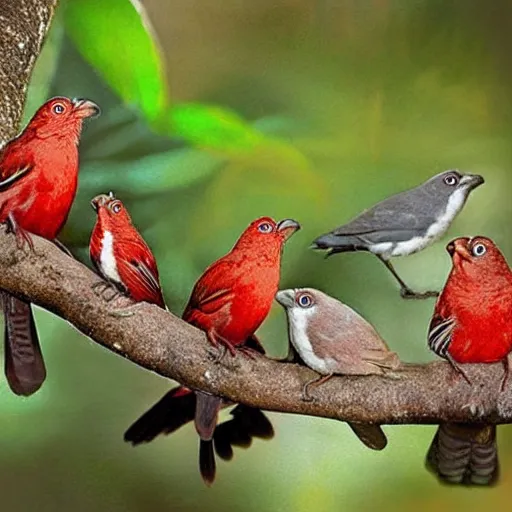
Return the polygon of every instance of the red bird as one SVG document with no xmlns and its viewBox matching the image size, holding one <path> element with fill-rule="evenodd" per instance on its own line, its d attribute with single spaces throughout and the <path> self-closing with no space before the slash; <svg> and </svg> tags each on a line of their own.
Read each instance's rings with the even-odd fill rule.
<svg viewBox="0 0 512 512">
<path fill-rule="evenodd" d="M 437 302 L 433 318 L 430 325 L 428 342 L 431 349 L 438 355 L 449 360 L 456 369 L 469 381 L 461 367 L 466 363 L 493 363 L 502 361 L 505 368 L 502 390 L 508 376 L 508 356 L 512 349 L 512 272 L 504 257 L 491 239 L 483 237 L 457 239 L 448 244 L 447 249 L 453 259 L 453 266 L 443 291 Z M 427 455 L 427 465 L 444 481 L 449 483 L 487 485 L 492 483 L 498 478 L 498 462 L 495 426 L 455 424 L 441 424 Z"/>
<path fill-rule="evenodd" d="M 99 273 L 108 281 L 113 284 L 123 292 L 137 302 L 143 301 L 155 304 L 162 308 L 166 307 L 159 280 L 159 276 L 156 262 L 151 250 L 132 223 L 130 216 L 121 201 L 116 199 L 112 193 L 109 195 L 98 195 L 90 202 L 97 213 L 97 220 L 92 233 L 90 243 L 90 258 Z"/>
<path fill-rule="evenodd" d="M 196 284 L 183 314 L 184 320 L 205 331 L 210 342 L 215 346 L 224 346 L 234 356 L 237 349 L 247 352 L 251 350 L 264 352 L 254 334 L 269 313 L 274 297 L 278 290 L 281 256 L 284 244 L 289 237 L 301 227 L 296 221 L 288 219 L 276 223 L 272 218 L 264 217 L 252 222 L 239 239 L 231 251 L 208 267 Z M 195 422 L 196 429 L 201 439 L 200 448 L 200 469 L 204 482 L 211 485 L 215 476 L 215 468 L 212 441 L 217 423 L 218 412 L 224 403 L 221 398 L 196 391 Z M 158 416 L 163 413 L 157 405 L 132 426 L 127 433 L 127 440 L 133 440 L 144 435 L 138 430 L 148 428 L 153 418 L 158 422 Z"/>
<path fill-rule="evenodd" d="M 99 107 L 89 100 L 71 100 L 57 96 L 42 105 L 21 134 L 9 142 L 0 152 L 0 222 L 7 222 L 17 238 L 20 247 L 26 242 L 32 247 L 30 232 L 52 241 L 56 238 L 67 219 L 76 191 L 79 165 L 78 144 L 84 118 L 99 114 Z M 30 395 L 39 389 L 45 379 L 46 373 L 30 303 L 16 298 L 5 292 L 1 292 L 5 319 L 5 372 L 10 387 L 15 394 Z"/>
</svg>

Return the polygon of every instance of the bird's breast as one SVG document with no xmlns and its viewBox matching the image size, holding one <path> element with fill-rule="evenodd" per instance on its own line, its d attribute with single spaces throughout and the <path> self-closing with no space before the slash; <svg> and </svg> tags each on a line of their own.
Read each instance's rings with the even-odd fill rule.
<svg viewBox="0 0 512 512">
<path fill-rule="evenodd" d="M 122 284 L 122 281 L 118 271 L 117 263 L 114 252 L 114 238 L 112 232 L 105 230 L 101 240 L 101 248 L 99 262 L 101 270 L 105 277 L 110 280 L 117 283 Z"/>
<path fill-rule="evenodd" d="M 290 340 L 295 349 L 298 353 L 300 357 L 306 365 L 318 373 L 326 375 L 331 373 L 328 363 L 325 359 L 318 357 L 314 350 L 307 333 L 307 310 L 301 310 L 298 312 L 292 310 L 289 314 L 289 324 Z"/>
</svg>

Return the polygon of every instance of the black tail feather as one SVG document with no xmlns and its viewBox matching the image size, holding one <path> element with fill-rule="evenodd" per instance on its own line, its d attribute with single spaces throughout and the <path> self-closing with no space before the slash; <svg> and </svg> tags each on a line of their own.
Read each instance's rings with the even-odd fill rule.
<svg viewBox="0 0 512 512">
<path fill-rule="evenodd" d="M 160 434 L 169 434 L 174 432 L 194 419 L 196 406 L 196 397 L 195 393 L 183 387 L 177 387 L 170 391 L 158 402 L 129 427 L 124 436 L 124 440 L 135 445 L 152 441 L 156 437 Z"/>
</svg>

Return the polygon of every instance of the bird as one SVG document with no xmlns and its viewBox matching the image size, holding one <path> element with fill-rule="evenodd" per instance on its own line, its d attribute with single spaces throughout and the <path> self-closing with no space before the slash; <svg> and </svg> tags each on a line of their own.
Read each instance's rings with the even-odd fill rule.
<svg viewBox="0 0 512 512">
<path fill-rule="evenodd" d="M 210 265 L 196 282 L 182 316 L 183 320 L 204 331 L 210 344 L 219 349 L 221 356 L 229 352 L 233 356 L 240 352 L 252 357 L 256 353 L 264 354 L 264 350 L 254 333 L 264 321 L 270 310 L 279 285 L 281 257 L 285 242 L 301 227 L 294 219 L 285 219 L 278 222 L 269 217 L 260 217 L 252 222 L 243 232 L 231 250 L 225 255 Z M 213 456 L 213 439 L 217 422 L 218 413 L 224 402 L 222 398 L 199 391 L 195 391 L 196 397 L 194 424 L 200 438 L 199 463 L 201 475 L 206 485 L 211 485 L 215 478 L 215 468 Z M 137 429 L 131 428 L 132 435 Z"/>
<path fill-rule="evenodd" d="M 113 285 L 121 292 L 136 302 L 144 301 L 166 309 L 166 305 L 159 279 L 158 267 L 153 253 L 133 224 L 130 216 L 123 203 L 111 192 L 107 195 L 101 194 L 91 199 L 91 204 L 98 216 L 92 232 L 89 246 L 90 258 L 97 271 L 105 280 Z"/>
<path fill-rule="evenodd" d="M 27 244 L 33 251 L 33 243 L 30 233 L 55 242 L 63 250 L 62 244 L 56 239 L 66 221 L 76 193 L 79 164 L 78 146 L 84 118 L 97 116 L 100 112 L 99 106 L 90 100 L 56 97 L 49 100 L 38 109 L 23 131 L 0 150 L 0 223 L 7 223 L 8 227 L 16 236 L 18 247 L 22 248 Z M 32 310 L 30 303 L 2 291 L 1 295 L 5 322 L 4 351 L 6 379 L 14 394 L 27 396 L 36 392 L 45 380 L 46 372 Z"/>
<path fill-rule="evenodd" d="M 321 375 L 305 383 L 303 387 L 303 399 L 310 402 L 309 388 L 318 386 L 324 383 L 335 375 L 382 375 L 387 370 L 397 370 L 401 364 L 398 355 L 390 350 L 385 342 L 370 323 L 348 306 L 319 290 L 311 288 L 282 289 L 276 294 L 276 299 L 287 312 L 289 341 L 304 364 Z M 379 450 L 384 448 L 387 443 L 386 438 L 379 425 L 348 424 L 368 447 Z"/>
<path fill-rule="evenodd" d="M 312 248 L 327 251 L 327 256 L 342 252 L 367 251 L 376 255 L 386 266 L 400 285 L 400 295 L 406 299 L 422 299 L 439 296 L 437 291 L 429 291 L 421 293 L 413 291 L 400 277 L 390 262 L 390 258 L 410 255 L 425 249 L 443 236 L 465 204 L 471 192 L 484 183 L 484 178 L 476 174 L 462 173 L 457 170 L 448 170 L 434 176 L 417 187 L 400 193 L 386 199 L 366 210 L 349 222 L 314 240 Z"/>
<path fill-rule="evenodd" d="M 97 219 L 91 235 L 90 244 L 90 258 L 99 274 L 120 292 L 138 303 L 144 301 L 166 309 L 156 261 L 151 250 L 133 224 L 125 205 L 111 192 L 107 195 L 102 193 L 91 200 L 91 204 L 97 215 Z M 214 443 L 202 442 L 200 448 L 200 465 L 202 473 L 215 474 L 215 451 L 220 458 L 228 459 L 232 458 L 234 445 L 249 446 L 253 437 L 270 438 L 274 435 L 272 425 L 261 411 L 243 405 L 239 405 L 231 411 L 232 419 L 217 426 L 213 435 Z M 136 445 L 153 440 L 158 435 L 171 433 L 194 419 L 196 406 L 196 393 L 183 386 L 179 386 L 169 392 L 128 429 L 124 437 L 126 441 Z M 231 403 L 223 399 L 221 407 L 228 407 Z"/>
<path fill-rule="evenodd" d="M 442 292 L 437 301 L 429 328 L 428 341 L 429 348 L 437 355 L 449 361 L 457 371 L 471 384 L 463 368 L 465 364 L 491 363 L 502 362 L 505 370 L 501 385 L 502 392 L 509 376 L 508 356 L 512 348 L 512 272 L 503 254 L 491 239 L 481 236 L 469 238 L 465 237 L 455 239 L 446 246 L 452 260 L 452 268 Z M 444 423 L 440 425 L 427 455 L 427 466 L 445 483 L 473 485 L 489 485 L 497 481 L 499 472 L 498 455 L 496 441 L 496 425 Z"/>
<path fill-rule="evenodd" d="M 200 474 L 207 474 L 213 482 L 216 470 L 215 454 L 224 460 L 231 460 L 233 456 L 233 447 L 237 446 L 245 448 L 251 445 L 253 438 L 270 439 L 274 437 L 274 430 L 271 423 L 262 411 L 239 403 L 230 413 L 232 418 L 217 425 L 213 435 L 213 442 L 201 441 L 200 446 Z M 159 434 L 169 435 L 181 427 L 194 420 L 196 405 L 196 394 L 184 386 L 179 386 L 171 390 L 158 402 L 135 422 L 125 433 L 124 440 L 135 446 L 144 443 L 152 442 Z M 223 399 L 221 407 L 225 408 L 235 404 Z"/>
</svg>

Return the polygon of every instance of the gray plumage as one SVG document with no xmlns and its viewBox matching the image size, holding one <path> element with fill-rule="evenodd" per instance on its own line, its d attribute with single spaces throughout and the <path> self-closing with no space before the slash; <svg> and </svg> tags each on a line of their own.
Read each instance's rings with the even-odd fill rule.
<svg viewBox="0 0 512 512">
<path fill-rule="evenodd" d="M 472 190 L 484 183 L 484 179 L 478 175 L 461 173 L 455 170 L 449 170 L 435 176 L 417 187 L 390 197 L 363 212 L 351 221 L 316 239 L 313 243 L 314 248 L 327 250 L 329 254 L 354 251 L 368 251 L 378 256 L 388 267 L 400 284 L 404 295 L 414 296 L 418 295 L 411 291 L 399 277 L 388 262 L 391 257 L 409 255 L 424 249 L 443 236 L 465 204 L 468 197 Z"/>
</svg>

